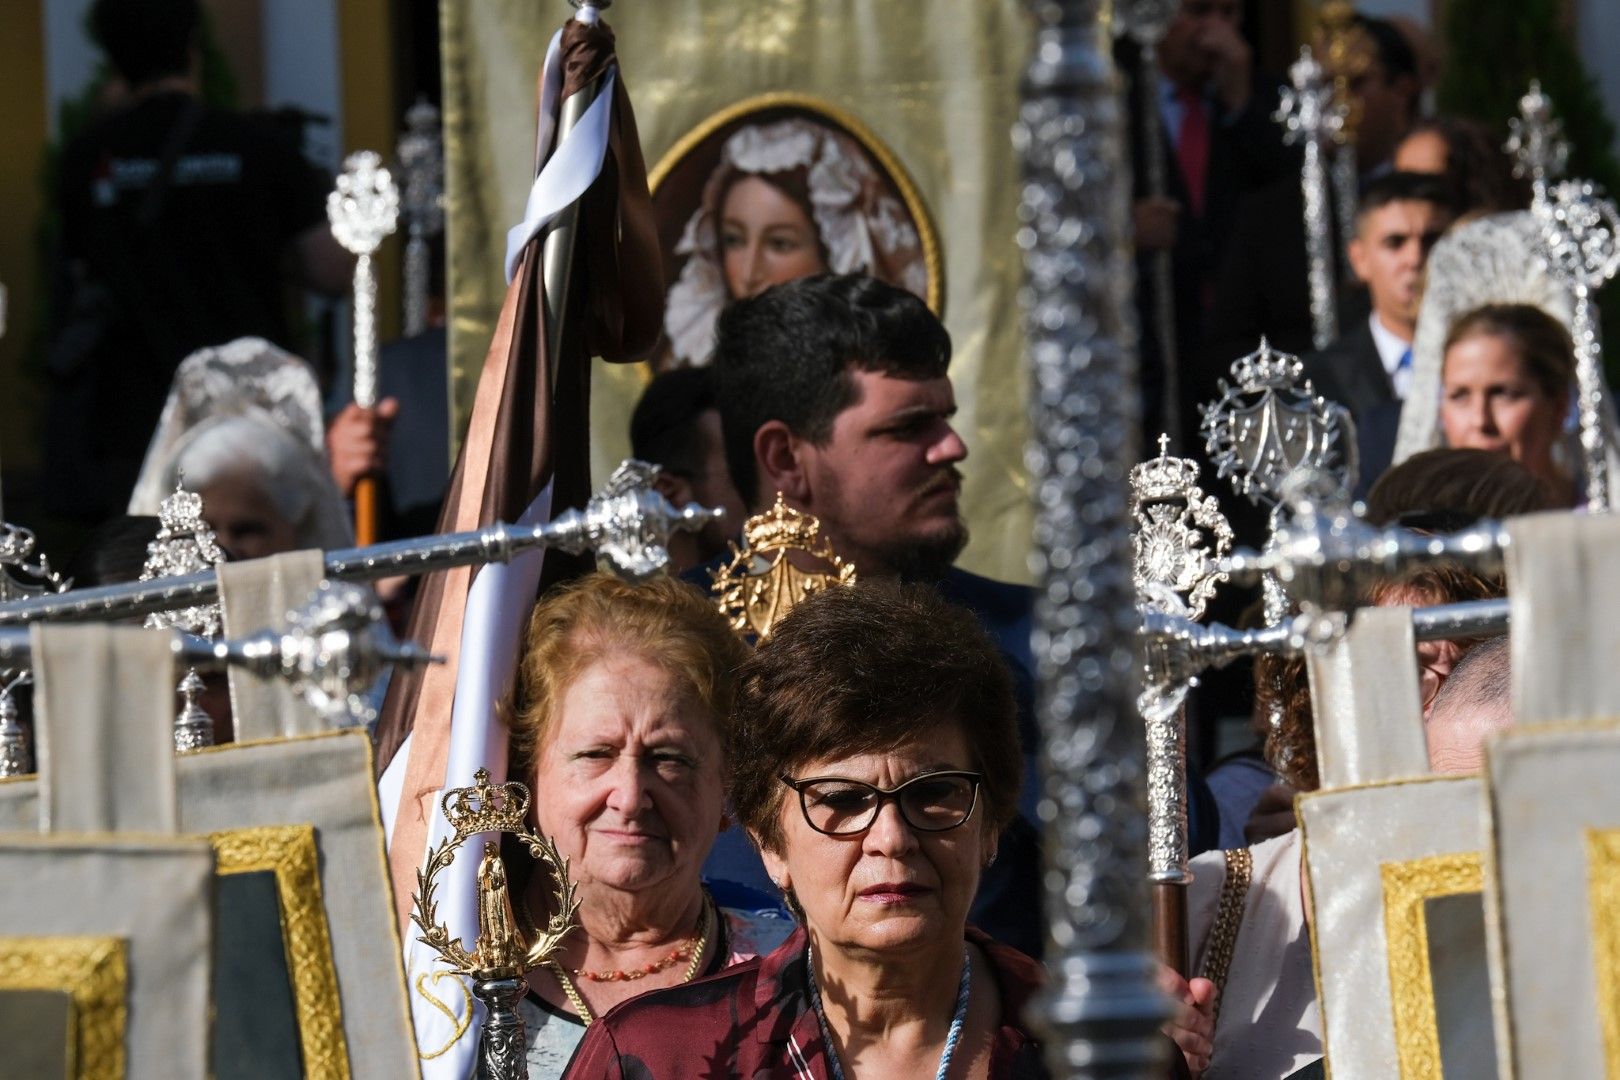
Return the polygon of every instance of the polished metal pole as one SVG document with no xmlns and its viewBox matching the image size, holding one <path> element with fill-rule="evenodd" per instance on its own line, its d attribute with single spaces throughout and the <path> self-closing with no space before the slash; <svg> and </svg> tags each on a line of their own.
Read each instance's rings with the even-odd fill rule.
<svg viewBox="0 0 1620 1080">
<path fill-rule="evenodd" d="M 569 509 L 547 524 L 531 526 L 497 524 L 480 529 L 333 551 L 324 554 L 324 577 L 354 583 L 490 562 L 504 562 L 526 550 L 548 548 L 578 553 L 590 549 L 624 576 L 643 577 L 662 568 L 667 561 L 667 541 L 673 530 L 693 531 L 723 515 L 693 504 L 678 510 L 646 485 L 657 467 L 632 461 L 624 463 L 581 511 Z M 71 621 L 119 619 L 211 603 L 218 595 L 217 578 L 212 570 L 185 575 L 53 594 L 0 604 L 0 626 L 15 626 L 38 620 Z"/>
<path fill-rule="evenodd" d="M 1031 0 L 1037 30 L 1013 141 L 1023 160 L 1019 242 L 1024 254 L 1026 325 L 1032 382 L 1032 440 L 1026 452 L 1037 501 L 1032 565 L 1039 584 L 1032 644 L 1037 666 L 1037 710 L 1043 741 L 1041 760 L 1049 982 L 1035 1010 L 1054 1076 L 1088 1078 L 1157 1076 L 1166 1042 L 1157 1032 L 1168 1006 L 1155 987 L 1155 963 L 1148 950 L 1144 738 L 1136 707 L 1137 616 L 1126 472 L 1137 459 L 1138 364 L 1129 308 L 1131 273 L 1120 95 L 1098 0 Z"/>
<path fill-rule="evenodd" d="M 559 212 L 545 234 L 542 251 L 542 280 L 546 310 L 547 356 L 555 369 L 564 330 L 564 322 L 572 279 L 577 232 L 578 202 Z M 554 145 L 558 145 L 579 122 L 600 91 L 600 79 L 579 90 L 561 103 Z M 602 10 L 611 4 L 611 0 L 569 0 L 577 10 L 575 18 L 582 23 L 596 24 Z"/>
</svg>

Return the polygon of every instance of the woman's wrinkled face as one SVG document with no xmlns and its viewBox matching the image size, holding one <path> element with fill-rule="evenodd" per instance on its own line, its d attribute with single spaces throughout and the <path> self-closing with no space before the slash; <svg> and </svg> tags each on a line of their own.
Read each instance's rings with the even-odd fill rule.
<svg viewBox="0 0 1620 1080">
<path fill-rule="evenodd" d="M 723 824 L 723 753 L 716 723 L 667 671 L 640 656 L 617 652 L 589 665 L 564 691 L 549 736 L 541 749 L 534 779 L 535 813 L 540 830 L 551 837 L 568 860 L 575 882 L 634 892 L 656 888 L 695 888 L 703 862 Z"/>
<path fill-rule="evenodd" d="M 911 828 L 892 799 L 883 804 L 869 830 L 852 836 L 831 837 L 813 830 L 803 816 L 799 794 L 785 788 L 780 810 L 781 852 L 762 851 L 767 872 L 783 889 L 791 889 L 802 908 L 809 933 L 818 946 L 893 954 L 950 940 L 959 943 L 984 864 L 994 853 L 996 838 L 985 834 L 983 792 L 963 825 L 943 832 L 925 832 Z M 946 722 L 937 737 L 886 752 L 807 762 L 795 768 L 794 779 L 835 776 L 891 789 L 921 774 L 944 771 L 971 771 L 975 768 L 960 725 Z"/>
<path fill-rule="evenodd" d="M 827 271 L 815 226 L 801 205 L 784 191 L 757 176 L 746 176 L 731 185 L 721 207 L 719 226 L 720 253 L 728 292 L 733 299 L 752 297 L 769 287 Z"/>
<path fill-rule="evenodd" d="M 1552 463 L 1552 450 L 1561 429 L 1566 403 L 1562 396 L 1553 400 L 1527 372 L 1514 343 L 1494 334 L 1480 333 L 1455 342 L 1445 355 L 1442 382 L 1441 423 L 1448 446 L 1505 453 L 1540 477 L 1551 478 L 1557 475 Z"/>
<path fill-rule="evenodd" d="M 218 544 L 235 560 L 247 560 L 295 550 L 299 547 L 297 525 L 282 517 L 257 479 L 249 475 L 226 476 L 198 491 L 202 501 L 202 517 L 214 532 Z"/>
</svg>

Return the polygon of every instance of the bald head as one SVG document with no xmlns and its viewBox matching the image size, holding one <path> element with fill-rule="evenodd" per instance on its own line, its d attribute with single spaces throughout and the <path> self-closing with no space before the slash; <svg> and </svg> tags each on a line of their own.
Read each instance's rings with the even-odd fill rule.
<svg viewBox="0 0 1620 1080">
<path fill-rule="evenodd" d="M 1431 772 L 1443 774 L 1474 773 L 1481 768 L 1484 741 L 1490 734 L 1513 725 L 1508 635 L 1485 639 L 1462 655 L 1436 694 L 1425 724 Z"/>
</svg>

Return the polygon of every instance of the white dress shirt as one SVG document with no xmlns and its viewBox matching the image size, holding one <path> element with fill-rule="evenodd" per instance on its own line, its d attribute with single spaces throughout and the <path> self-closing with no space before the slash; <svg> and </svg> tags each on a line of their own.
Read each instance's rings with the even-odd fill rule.
<svg viewBox="0 0 1620 1080">
<path fill-rule="evenodd" d="M 1412 366 L 1410 360 L 1403 366 L 1401 361 L 1410 351 L 1413 345 L 1385 326 L 1375 312 L 1368 316 L 1373 339 L 1383 367 L 1390 379 L 1396 397 L 1402 401 L 1406 399 L 1412 376 Z"/>
</svg>

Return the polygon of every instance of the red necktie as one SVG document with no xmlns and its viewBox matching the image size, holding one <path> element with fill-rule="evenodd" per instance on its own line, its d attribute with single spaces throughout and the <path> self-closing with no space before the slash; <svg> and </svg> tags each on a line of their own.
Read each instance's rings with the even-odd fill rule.
<svg viewBox="0 0 1620 1080">
<path fill-rule="evenodd" d="M 1182 118 L 1176 141 L 1176 153 L 1181 173 L 1186 186 L 1193 216 L 1202 217 L 1205 202 L 1207 173 L 1210 145 L 1210 132 L 1208 112 L 1202 96 L 1194 90 L 1178 90 L 1177 99 L 1182 108 Z"/>
</svg>

